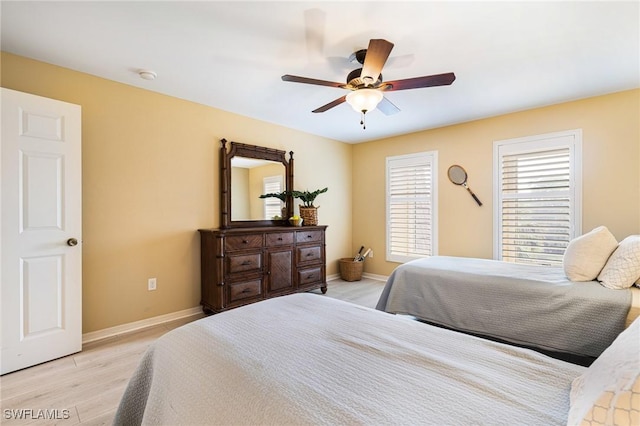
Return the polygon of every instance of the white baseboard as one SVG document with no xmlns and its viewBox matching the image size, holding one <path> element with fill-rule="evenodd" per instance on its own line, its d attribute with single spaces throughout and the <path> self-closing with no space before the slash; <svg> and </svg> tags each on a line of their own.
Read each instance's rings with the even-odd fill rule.
<svg viewBox="0 0 640 426">
<path fill-rule="evenodd" d="M 375 280 L 387 282 L 388 276 L 386 276 L 374 274 L 363 272 L 362 277 Z M 338 274 L 333 274 L 328 276 L 327 277 L 327 282 L 335 280 L 340 279 L 340 275 Z"/>
<path fill-rule="evenodd" d="M 370 273 L 363 272 L 363 277 L 375 280 L 382 281 L 386 282 L 388 280 L 388 276 L 379 275 Z"/>
<path fill-rule="evenodd" d="M 107 338 L 129 333 L 176 320 L 204 313 L 203 312 L 201 307 L 195 307 L 184 310 L 154 317 L 121 325 L 83 334 L 82 339 L 82 343 L 84 344 Z"/>
</svg>

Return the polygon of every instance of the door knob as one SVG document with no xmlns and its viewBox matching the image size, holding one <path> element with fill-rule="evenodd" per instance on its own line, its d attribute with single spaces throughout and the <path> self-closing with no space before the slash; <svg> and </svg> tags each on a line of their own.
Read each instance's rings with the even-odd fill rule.
<svg viewBox="0 0 640 426">
<path fill-rule="evenodd" d="M 72 247 L 77 245 L 78 244 L 78 240 L 75 238 L 71 238 L 67 240 L 67 245 Z"/>
</svg>

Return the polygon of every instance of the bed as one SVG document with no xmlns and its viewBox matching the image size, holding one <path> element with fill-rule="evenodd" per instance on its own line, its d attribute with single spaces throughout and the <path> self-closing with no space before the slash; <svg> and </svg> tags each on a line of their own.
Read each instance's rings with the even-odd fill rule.
<svg viewBox="0 0 640 426">
<path fill-rule="evenodd" d="M 531 351 L 424 324 L 406 317 L 396 316 L 316 294 L 302 293 L 270 299 L 202 319 L 169 332 L 150 346 L 132 377 L 118 407 L 114 425 L 154 424 L 333 424 L 465 424 L 544 425 L 565 424 L 572 410 L 577 410 L 577 420 L 588 411 L 593 398 L 570 394 L 572 383 L 579 379 L 584 381 L 580 394 L 589 395 L 588 369 Z M 586 400 L 584 407 L 574 404 Z M 578 401 L 570 406 L 570 398 Z"/>
<path fill-rule="evenodd" d="M 493 260 L 443 256 L 434 256 L 408 262 L 396 268 L 387 281 L 376 308 L 389 313 L 410 315 L 428 322 L 463 331 L 557 354 L 567 354 L 583 360 L 593 360 L 638 316 L 640 304 L 640 289 L 612 290 L 604 287 L 596 281 L 572 282 L 566 276 L 562 267 L 553 267 L 517 264 Z"/>
</svg>

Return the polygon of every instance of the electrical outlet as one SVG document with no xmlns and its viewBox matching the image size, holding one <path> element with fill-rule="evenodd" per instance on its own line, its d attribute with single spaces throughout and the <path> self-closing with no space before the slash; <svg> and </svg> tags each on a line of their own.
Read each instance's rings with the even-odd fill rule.
<svg viewBox="0 0 640 426">
<path fill-rule="evenodd" d="M 152 291 L 156 290 L 157 286 L 157 279 L 155 278 L 149 278 L 148 281 L 148 290 L 150 291 Z"/>
<path fill-rule="evenodd" d="M 368 257 L 373 258 L 373 250 L 371 249 L 368 255 Z"/>
</svg>

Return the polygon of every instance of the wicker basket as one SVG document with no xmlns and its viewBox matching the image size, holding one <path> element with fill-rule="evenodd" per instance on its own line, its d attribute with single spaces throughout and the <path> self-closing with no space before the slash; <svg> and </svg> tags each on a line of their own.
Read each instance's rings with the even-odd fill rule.
<svg viewBox="0 0 640 426">
<path fill-rule="evenodd" d="M 309 207 L 299 206 L 300 216 L 303 220 L 302 225 L 305 226 L 317 226 L 318 224 L 317 207 Z"/>
<path fill-rule="evenodd" d="M 343 280 L 348 281 L 357 281 L 361 280 L 362 276 L 364 261 L 354 261 L 353 258 L 343 258 L 339 260 L 339 265 L 340 275 Z"/>
</svg>

